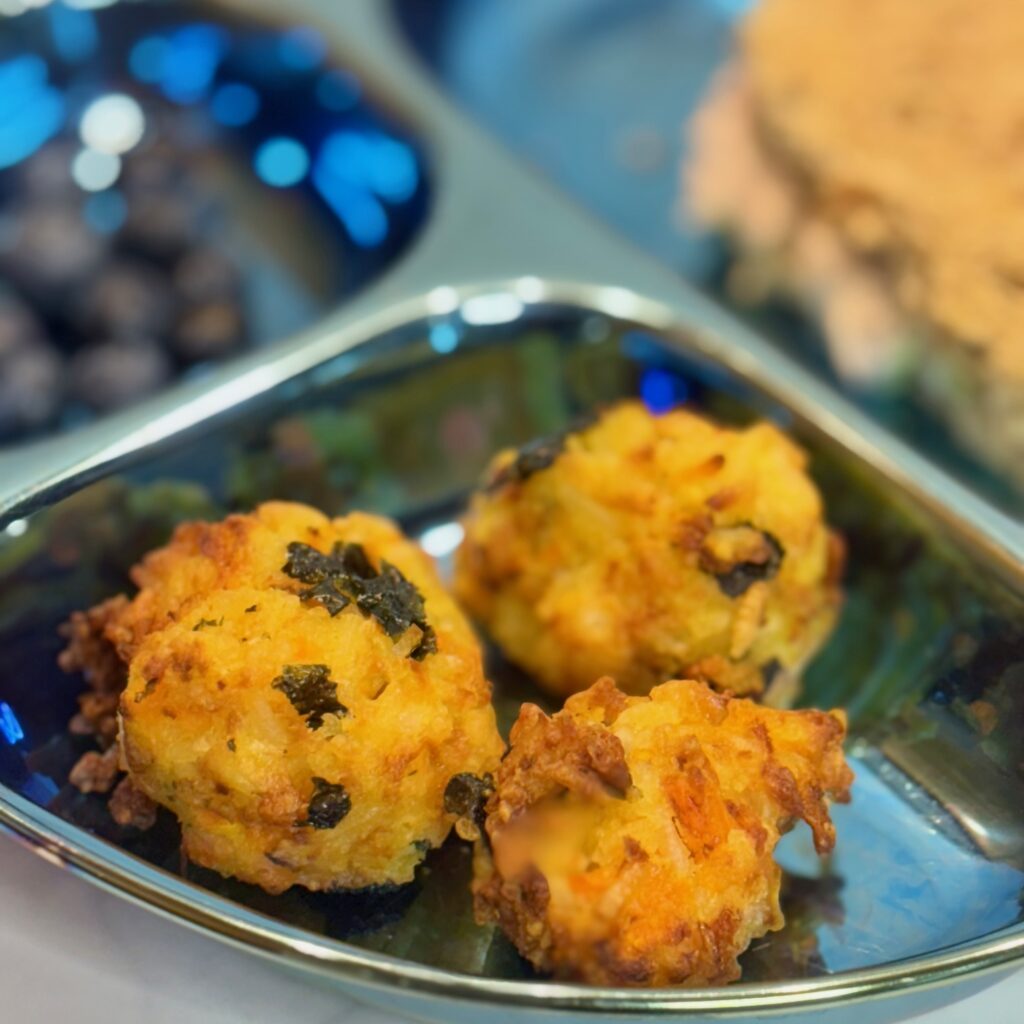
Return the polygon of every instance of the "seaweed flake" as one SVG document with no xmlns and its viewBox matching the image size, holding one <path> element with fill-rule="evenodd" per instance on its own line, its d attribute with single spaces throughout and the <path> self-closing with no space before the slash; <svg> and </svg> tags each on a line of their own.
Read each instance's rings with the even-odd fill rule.
<svg viewBox="0 0 1024 1024">
<path fill-rule="evenodd" d="M 228 750 L 233 753 L 237 751 L 236 742 L 234 738 L 229 738 L 226 745 Z"/>
<path fill-rule="evenodd" d="M 769 531 L 759 530 L 769 550 L 769 557 L 763 562 L 744 561 L 736 563 L 724 571 L 713 574 L 723 594 L 731 598 L 742 596 L 755 582 L 771 580 L 777 574 L 782 562 L 785 552 L 780 542 Z"/>
<path fill-rule="evenodd" d="M 444 808 L 447 813 L 472 820 L 483 833 L 486 815 L 485 806 L 488 798 L 494 791 L 493 776 L 487 772 L 481 777 L 470 773 L 462 772 L 451 777 L 444 791 Z"/>
<path fill-rule="evenodd" d="M 351 800 L 344 786 L 340 784 L 333 784 L 320 777 L 312 778 L 314 786 L 314 792 L 308 804 L 307 820 L 302 823 L 317 829 L 332 829 L 351 811 Z"/>
<path fill-rule="evenodd" d="M 142 690 L 134 696 L 134 703 L 138 704 L 151 695 L 154 691 L 159 683 L 159 678 L 152 678 L 147 680 Z"/>
<path fill-rule="evenodd" d="M 249 614 L 258 611 L 258 604 L 253 604 L 244 610 L 245 614 Z"/>
<path fill-rule="evenodd" d="M 351 598 L 338 587 L 338 577 L 328 577 L 316 583 L 299 595 L 301 599 L 314 601 L 324 607 L 333 618 L 351 604 Z"/>
<path fill-rule="evenodd" d="M 424 630 L 424 638 L 417 649 L 425 654 L 436 650 L 436 636 L 427 624 L 423 597 L 415 586 L 392 564 L 382 560 L 380 574 L 365 580 L 363 593 L 356 597 L 357 604 L 361 611 L 376 618 L 390 637 L 395 640 L 414 624 Z"/>
<path fill-rule="evenodd" d="M 221 618 L 216 620 L 212 619 L 200 618 L 198 622 L 193 626 L 192 631 L 199 631 L 208 628 L 214 628 L 222 626 L 224 622 L 224 618 L 222 615 Z"/>
<path fill-rule="evenodd" d="M 329 668 L 325 664 L 283 666 L 282 673 L 272 681 L 272 687 L 284 693 L 300 715 L 305 716 L 308 728 L 315 731 L 321 727 L 327 714 L 347 715 L 349 709 L 337 700 L 337 684 L 329 678 Z"/>
<path fill-rule="evenodd" d="M 325 607 L 333 617 L 353 602 L 365 617 L 374 617 L 391 639 L 398 639 L 413 625 L 419 627 L 423 635 L 419 643 L 410 653 L 410 657 L 420 660 L 437 649 L 436 636 L 426 617 L 424 600 L 418 589 L 392 564 L 382 560 L 379 572 L 374 568 L 362 546 L 357 544 L 336 543 L 331 553 L 325 554 L 301 542 L 294 542 L 288 545 L 288 558 L 283 570 L 288 576 L 311 585 L 299 595 L 301 599 L 315 601 Z"/>
<path fill-rule="evenodd" d="M 580 431 L 593 424 L 596 420 L 595 414 L 588 414 L 574 419 L 566 428 L 552 435 L 532 440 L 519 448 L 514 459 L 495 474 L 487 485 L 486 491 L 493 492 L 510 483 L 520 483 L 536 473 L 550 467 L 563 452 L 569 436 Z"/>
</svg>

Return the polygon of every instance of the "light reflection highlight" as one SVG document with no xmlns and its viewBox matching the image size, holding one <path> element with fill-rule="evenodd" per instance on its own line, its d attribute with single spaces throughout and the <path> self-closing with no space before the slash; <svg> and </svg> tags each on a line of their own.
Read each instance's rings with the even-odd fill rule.
<svg viewBox="0 0 1024 1024">
<path fill-rule="evenodd" d="M 226 39 L 223 31 L 211 25 L 193 24 L 179 29 L 170 36 L 168 48 L 161 62 L 160 85 L 162 93 L 171 101 L 187 106 L 202 99 L 210 85 L 226 48 Z"/>
<path fill-rule="evenodd" d="M 0 700 L 0 733 L 9 744 L 14 745 L 24 738 L 24 731 L 13 710 L 6 702 Z"/>
<path fill-rule="evenodd" d="M 289 187 L 299 183 L 307 174 L 309 167 L 309 158 L 305 148 L 297 141 L 289 137 L 279 136 L 267 140 L 257 149 L 254 159 L 254 167 L 258 176 L 266 183 L 274 187 L 281 188 Z"/>
<path fill-rule="evenodd" d="M 680 376 L 662 368 L 651 367 L 644 370 L 640 382 L 640 394 L 644 403 L 652 413 L 659 414 L 667 412 L 685 402 L 688 397 L 688 390 L 685 380 Z"/>
<path fill-rule="evenodd" d="M 0 169 L 11 166 L 28 157 L 61 129 L 65 115 L 65 104 L 62 96 L 48 81 L 48 69 L 44 60 L 35 54 L 26 54 L 0 64 Z"/>
<path fill-rule="evenodd" d="M 462 541 L 464 536 L 464 528 L 457 522 L 443 524 L 427 529 L 419 538 L 420 545 L 427 554 L 434 558 L 443 558 L 453 553 Z"/>
<path fill-rule="evenodd" d="M 463 320 L 468 324 L 478 326 L 500 324 L 514 321 L 522 315 L 525 309 L 524 304 L 517 296 L 507 293 L 491 293 L 472 297 L 464 301 L 460 310 Z"/>
<path fill-rule="evenodd" d="M 136 146 L 142 138 L 145 131 L 145 116 L 139 103 L 131 96 L 121 93 L 111 93 L 94 100 L 83 113 L 79 125 L 79 133 L 83 143 L 88 147 L 102 153 L 118 155 L 127 152 Z"/>
<path fill-rule="evenodd" d="M 446 315 L 452 313 L 459 307 L 459 296 L 457 290 L 450 286 L 439 286 L 430 291 L 425 299 L 429 313 L 436 315 Z"/>
<path fill-rule="evenodd" d="M 72 177 L 83 190 L 91 192 L 98 192 L 108 188 L 116 182 L 121 170 L 121 161 L 118 156 L 87 147 L 79 151 L 72 163 Z"/>
<path fill-rule="evenodd" d="M 381 134 L 352 131 L 340 131 L 332 134 L 324 142 L 318 158 L 327 173 L 352 187 L 370 191 L 386 201 L 398 203 L 407 200 L 417 188 L 419 174 L 414 154 L 405 144 Z"/>
<path fill-rule="evenodd" d="M 59 788 L 51 778 L 40 773 L 36 772 L 31 774 L 21 787 L 21 792 L 26 798 L 43 807 L 47 806 L 59 792 Z"/>
<path fill-rule="evenodd" d="M 451 323 L 445 322 L 431 326 L 428 336 L 431 347 L 440 354 L 448 354 L 455 350 L 459 341 L 459 333 Z"/>
<path fill-rule="evenodd" d="M 385 241 L 388 231 L 387 216 L 382 205 L 373 195 L 338 176 L 330 166 L 319 159 L 314 167 L 312 181 L 317 190 L 341 221 L 353 242 L 363 248 L 373 248 Z"/>
<path fill-rule="evenodd" d="M 544 299 L 546 292 L 545 284 L 541 279 L 535 276 L 524 276 L 517 281 L 515 287 L 516 292 L 523 301 L 527 303 L 536 303 L 540 302 Z"/>
</svg>

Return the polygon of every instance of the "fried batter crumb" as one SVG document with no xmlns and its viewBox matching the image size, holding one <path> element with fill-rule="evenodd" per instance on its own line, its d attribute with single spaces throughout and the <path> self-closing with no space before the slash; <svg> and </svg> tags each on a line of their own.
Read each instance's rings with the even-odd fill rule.
<svg viewBox="0 0 1024 1024">
<path fill-rule="evenodd" d="M 99 750 L 84 752 L 69 774 L 68 782 L 82 793 L 114 793 L 108 806 L 114 819 L 127 815 L 124 795 L 119 797 L 115 784 L 122 776 L 117 739 L 118 727 L 117 714 L 121 694 L 127 682 L 127 668 L 107 632 L 125 611 L 129 602 L 125 596 L 118 595 L 87 610 L 73 612 L 68 621 L 61 626 L 59 632 L 67 641 L 67 647 L 58 655 L 58 664 L 64 672 L 82 674 L 88 689 L 78 697 L 79 710 L 68 723 L 68 731 L 73 735 L 93 738 Z M 150 827 L 156 816 L 128 815 L 132 824 L 141 830 Z"/>
<path fill-rule="evenodd" d="M 560 978 L 605 985 L 714 985 L 739 978 L 738 957 L 752 941 L 784 924 L 779 902 L 781 872 L 772 856 L 779 837 L 801 819 L 810 825 L 819 854 L 829 853 L 836 841 L 828 801 L 848 801 L 852 775 L 842 756 L 845 721 L 842 712 L 778 711 L 719 694 L 695 681 L 673 681 L 654 688 L 648 697 L 625 697 L 607 677 L 567 701 L 564 710 L 550 717 L 533 705 L 525 705 L 511 733 L 510 751 L 495 775 L 495 790 L 486 807 L 487 843 L 477 843 L 474 859 L 474 903 L 479 922 L 498 924 L 533 965 Z"/>
<path fill-rule="evenodd" d="M 69 774 L 69 782 L 82 793 L 107 793 L 112 789 L 120 771 L 118 746 L 114 745 L 103 752 L 89 751 L 82 755 Z"/>
<path fill-rule="evenodd" d="M 123 688 L 127 670 L 113 645 L 105 634 L 106 627 L 123 612 L 128 602 L 126 597 L 119 595 L 84 611 L 73 612 L 68 622 L 61 627 L 60 633 L 69 643 L 58 657 L 58 664 L 66 672 L 81 672 L 90 688 L 97 693 L 119 693 Z"/>
<path fill-rule="evenodd" d="M 123 827 L 130 827 L 143 831 L 152 828 L 156 821 L 157 811 L 157 804 L 148 797 L 133 781 L 131 777 L 125 776 L 117 785 L 108 804 L 111 816 L 115 823 Z"/>
</svg>

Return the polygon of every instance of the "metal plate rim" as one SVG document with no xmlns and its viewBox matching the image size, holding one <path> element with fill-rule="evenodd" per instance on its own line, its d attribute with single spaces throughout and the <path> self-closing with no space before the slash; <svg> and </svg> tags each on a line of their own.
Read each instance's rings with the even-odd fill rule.
<svg viewBox="0 0 1024 1024">
<path fill-rule="evenodd" d="M 753 1013 L 823 1009 L 951 983 L 1024 960 L 1024 924 L 1012 925 L 993 934 L 939 951 L 881 965 L 804 980 L 690 989 L 599 988 L 559 982 L 524 982 L 467 975 L 402 960 L 303 932 L 175 878 L 81 831 L 50 812 L 0 787 L 0 828 L 24 840 L 32 850 L 54 864 L 71 870 L 87 881 L 200 933 L 269 959 L 343 983 L 347 981 L 376 989 L 400 989 L 426 997 L 526 1008 L 580 1012 L 658 1015 L 712 1013 L 731 1018 Z"/>
<path fill-rule="evenodd" d="M 598 988 L 554 982 L 523 982 L 466 975 L 401 960 L 308 933 L 256 913 L 148 865 L 0 786 L 0 827 L 20 836 L 40 855 L 129 900 L 205 934 L 270 959 L 345 983 L 380 989 L 399 988 L 425 998 L 583 1013 L 615 1012 L 625 1015 L 715 1014 L 724 1017 L 833 1007 L 951 983 L 1024 960 L 1024 922 L 951 947 L 886 964 L 804 980 L 754 983 L 703 989 Z M 371 317 L 349 326 L 348 341 L 328 355 L 330 330 L 321 332 L 319 344 L 302 346 L 295 353 L 298 363 L 308 363 L 314 350 L 321 362 L 377 335 L 382 325 Z M 623 320 L 621 313 L 600 300 L 600 286 L 574 287 L 547 281 L 546 302 L 559 301 Z M 635 296 L 638 308 L 630 319 L 662 332 L 686 326 L 674 317 L 667 325 L 656 300 Z M 407 324 L 430 314 L 427 295 L 402 306 L 398 319 Z M 461 298 L 487 290 L 478 284 L 450 289 Z M 46 478 L 37 471 L 26 475 L 45 491 Z M 71 468 L 66 483 L 75 491 L 79 477 Z M 82 459 L 87 466 L 98 453 L 95 448 Z M 282 379 L 290 379 L 298 373 L 293 363 Z M 133 454 L 137 457 L 151 446 L 143 442 Z M 145 419 L 145 408 L 128 415 Z"/>
</svg>

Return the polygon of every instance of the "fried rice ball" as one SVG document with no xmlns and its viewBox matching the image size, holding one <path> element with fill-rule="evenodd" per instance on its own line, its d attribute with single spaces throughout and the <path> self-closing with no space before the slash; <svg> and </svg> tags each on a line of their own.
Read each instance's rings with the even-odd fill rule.
<svg viewBox="0 0 1024 1024">
<path fill-rule="evenodd" d="M 589 427 L 498 455 L 491 467 L 488 484 L 472 500 L 456 565 L 455 594 L 505 653 L 555 696 L 577 693 L 603 674 L 612 675 L 624 690 L 640 695 L 667 678 L 697 678 L 735 694 L 756 695 L 770 687 L 769 702 L 785 706 L 795 697 L 800 670 L 829 634 L 840 606 L 841 540 L 825 525 L 821 497 L 806 471 L 806 454 L 774 426 L 763 422 L 744 429 L 727 429 L 682 408 L 656 417 L 639 402 L 628 401 L 611 408 Z"/>
<path fill-rule="evenodd" d="M 842 756 L 845 721 L 843 712 L 781 711 L 716 693 L 697 681 L 672 681 L 654 688 L 648 697 L 626 697 L 608 677 L 567 701 L 564 710 L 550 718 L 534 705 L 524 705 L 485 809 L 486 842 L 476 844 L 474 898 L 478 921 L 498 924 L 535 966 L 560 978 L 601 985 L 717 985 L 740 977 L 737 958 L 755 939 L 784 925 L 779 903 L 781 872 L 772 855 L 778 840 L 801 817 L 811 826 L 818 854 L 828 853 L 836 840 L 827 801 L 848 801 L 852 775 Z"/>
<path fill-rule="evenodd" d="M 503 753 L 477 643 L 466 620 L 442 587 L 429 560 L 387 520 L 358 512 L 333 520 L 300 504 L 272 503 L 219 522 L 181 525 L 167 546 L 148 555 L 132 573 L 140 593 L 108 622 L 105 632 L 130 668 L 120 707 L 120 743 L 133 784 L 179 817 L 186 856 L 197 863 L 277 893 L 297 884 L 319 891 L 408 882 L 428 849 L 442 844 L 457 816 L 445 808 L 445 790 L 454 775 L 492 771 Z"/>
</svg>

